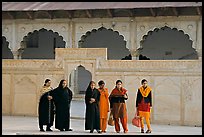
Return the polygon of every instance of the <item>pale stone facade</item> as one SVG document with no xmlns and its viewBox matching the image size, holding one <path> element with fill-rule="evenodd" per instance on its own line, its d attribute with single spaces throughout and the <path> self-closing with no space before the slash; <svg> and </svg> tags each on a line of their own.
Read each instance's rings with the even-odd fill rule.
<svg viewBox="0 0 204 137">
<path fill-rule="evenodd" d="M 135 111 L 135 101 L 137 89 L 140 85 L 140 81 L 144 78 L 148 80 L 153 90 L 153 107 L 151 115 L 151 119 L 152 123 L 174 124 L 181 125 L 193 125 L 202 126 L 202 38 L 202 16 L 186 17 L 150 17 L 94 19 L 58 19 L 48 20 L 44 19 L 36 20 L 2 20 L 2 34 L 9 43 L 9 47 L 12 51 L 15 59 L 8 59 L 2 60 L 2 83 L 3 87 L 2 98 L 2 115 L 30 115 L 37 116 L 38 93 L 46 78 L 51 78 L 53 87 L 57 87 L 61 79 L 65 79 L 69 80 L 69 76 L 75 68 L 81 65 L 92 74 L 92 79 L 97 82 L 102 79 L 106 82 L 109 92 L 114 88 L 116 79 L 120 79 L 124 82 L 124 87 L 128 89 L 129 98 L 127 102 L 128 116 L 128 120 L 130 123 Z M 135 53 L 136 49 L 140 48 L 140 42 L 143 36 L 156 28 L 160 28 L 165 26 L 168 26 L 179 30 L 183 30 L 185 34 L 188 34 L 193 43 L 192 47 L 198 52 L 199 60 L 137 60 Z M 58 32 L 66 43 L 66 49 L 56 49 L 56 56 L 55 60 L 39 60 L 17 59 L 17 50 L 21 47 L 20 43 L 28 33 L 42 29 L 53 30 L 53 32 Z M 78 42 L 87 31 L 100 28 L 102 26 L 112 29 L 122 35 L 127 42 L 126 46 L 130 51 L 133 56 L 133 60 L 107 60 L 107 49 L 92 49 L 78 48 Z"/>
<path fill-rule="evenodd" d="M 17 51 L 21 46 L 21 41 L 23 41 L 23 37 L 27 35 L 30 32 L 44 28 L 48 30 L 52 30 L 54 32 L 58 32 L 60 36 L 62 36 L 67 48 L 78 48 L 78 42 L 81 38 L 87 32 L 102 27 L 102 26 L 108 29 L 110 28 L 114 30 L 119 32 L 119 34 L 123 36 L 125 41 L 127 41 L 126 46 L 130 51 L 134 59 L 136 59 L 134 54 L 137 49 L 140 48 L 140 42 L 143 38 L 143 36 L 148 34 L 149 31 L 153 31 L 156 28 L 161 28 L 165 26 L 172 28 L 176 28 L 183 31 L 189 36 L 189 39 L 193 41 L 192 46 L 198 53 L 199 57 L 203 56 L 202 55 L 202 16 L 192 16 L 172 17 L 144 17 L 126 18 L 119 18 L 109 19 L 111 18 L 103 19 L 99 19 L 95 18 L 91 19 L 84 18 L 80 19 L 52 19 L 54 20 L 44 19 L 29 20 L 27 19 L 7 20 L 2 20 L 2 35 L 6 37 L 6 39 L 9 43 L 9 47 L 12 51 L 14 55 L 14 58 L 17 58 Z"/>
<path fill-rule="evenodd" d="M 148 80 L 153 90 L 153 107 L 151 115 L 152 123 L 174 124 L 185 125 L 193 125 L 202 126 L 202 60 L 183 61 L 179 60 L 159 60 L 161 61 L 147 60 L 143 61 L 139 60 L 130 60 L 126 61 L 112 60 L 106 60 L 106 49 L 89 49 L 71 48 L 69 49 L 56 49 L 56 60 L 3 60 L 3 80 L 2 78 L 3 84 L 3 108 L 2 113 L 6 115 L 37 115 L 38 95 L 40 89 L 45 78 L 49 78 L 52 79 L 53 87 L 56 87 L 61 79 L 69 79 L 69 75 L 77 66 L 81 65 L 91 72 L 93 81 L 98 81 L 102 79 L 107 83 L 106 85 L 110 91 L 114 88 L 116 79 L 120 79 L 124 82 L 124 87 L 127 88 L 129 98 L 127 102 L 128 115 L 130 123 L 135 111 L 135 105 L 136 93 L 142 79 L 144 78 Z"/>
</svg>

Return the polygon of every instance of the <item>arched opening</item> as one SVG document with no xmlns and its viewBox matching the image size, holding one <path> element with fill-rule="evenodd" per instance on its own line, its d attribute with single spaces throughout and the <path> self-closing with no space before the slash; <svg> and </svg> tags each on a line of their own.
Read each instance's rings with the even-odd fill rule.
<svg viewBox="0 0 204 137">
<path fill-rule="evenodd" d="M 7 40 L 6 42 L 6 37 L 2 36 L 2 59 L 13 59 L 14 58 L 10 48 L 7 46 L 9 46 L 9 42 Z"/>
<path fill-rule="evenodd" d="M 54 59 L 55 57 L 55 48 L 65 48 L 65 41 L 63 41 L 63 37 L 61 36 L 56 32 L 54 32 L 51 30 L 47 31 L 49 30 L 43 28 L 38 31 L 36 30 L 33 32 L 28 33 L 28 35 L 24 37 L 22 42 L 21 43 L 21 48 L 18 50 L 20 54 L 22 59 Z"/>
<path fill-rule="evenodd" d="M 178 30 L 175 28 L 172 29 L 166 26 L 161 28 L 160 29 L 156 28 L 152 31 L 149 31 L 148 34 L 143 36 L 143 40 L 139 43 L 141 43 L 141 48 L 139 49 L 141 57 L 141 59 L 145 59 L 158 60 L 175 60 L 194 59 L 198 59 L 198 56 L 196 51 L 193 47 L 192 49 L 192 42 L 194 42 L 188 38 L 190 37 L 181 30 Z"/>
<path fill-rule="evenodd" d="M 79 48 L 107 48 L 107 59 L 114 60 L 122 60 L 120 59 L 127 60 L 131 60 L 132 58 L 132 57 L 129 50 L 126 47 L 126 41 L 125 41 L 123 36 L 118 33 L 117 31 L 113 31 L 112 29 L 107 29 L 103 27 L 102 27 L 98 29 L 99 30 L 93 29 L 91 32 L 89 31 L 84 35 L 81 37 L 81 39 L 78 44 Z"/>
<path fill-rule="evenodd" d="M 81 65 L 79 66 L 73 70 L 69 76 L 69 87 L 74 93 L 75 94 L 85 94 L 85 92 L 87 88 L 89 83 L 92 79 L 92 74 Z"/>
</svg>

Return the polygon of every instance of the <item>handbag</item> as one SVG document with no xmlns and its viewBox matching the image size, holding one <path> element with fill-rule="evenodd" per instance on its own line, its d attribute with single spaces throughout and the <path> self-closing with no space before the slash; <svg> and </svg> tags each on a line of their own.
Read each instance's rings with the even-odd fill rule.
<svg viewBox="0 0 204 137">
<path fill-rule="evenodd" d="M 112 112 L 111 111 L 109 117 L 108 121 L 108 125 L 113 126 L 114 126 L 115 123 L 114 120 Z"/>
<path fill-rule="evenodd" d="M 136 126 L 137 127 L 141 127 L 141 121 L 139 116 L 135 116 L 132 120 L 132 125 Z"/>
</svg>

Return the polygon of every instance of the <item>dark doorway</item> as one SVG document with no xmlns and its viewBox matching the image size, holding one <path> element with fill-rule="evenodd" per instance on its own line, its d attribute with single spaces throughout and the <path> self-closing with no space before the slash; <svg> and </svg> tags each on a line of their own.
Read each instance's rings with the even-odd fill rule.
<svg viewBox="0 0 204 137">
<path fill-rule="evenodd" d="M 79 66 L 74 70 L 73 70 L 69 76 L 69 87 L 75 92 L 73 93 L 81 94 L 85 94 L 85 92 L 87 88 L 89 83 L 92 79 L 92 77 L 91 73 L 82 66 L 81 65 Z"/>
</svg>

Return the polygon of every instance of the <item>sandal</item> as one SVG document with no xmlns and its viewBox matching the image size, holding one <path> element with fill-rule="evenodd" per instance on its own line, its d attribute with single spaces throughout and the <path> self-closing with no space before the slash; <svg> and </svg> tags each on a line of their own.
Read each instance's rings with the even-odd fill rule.
<svg viewBox="0 0 204 137">
<path fill-rule="evenodd" d="M 151 130 L 147 130 L 146 133 L 151 133 Z"/>
</svg>

